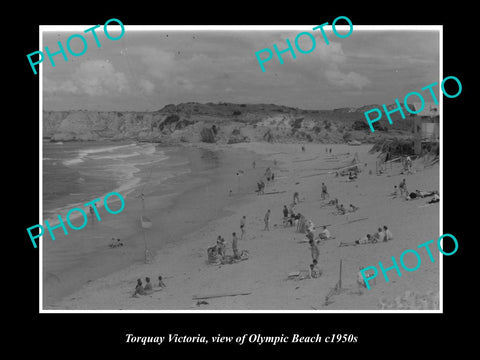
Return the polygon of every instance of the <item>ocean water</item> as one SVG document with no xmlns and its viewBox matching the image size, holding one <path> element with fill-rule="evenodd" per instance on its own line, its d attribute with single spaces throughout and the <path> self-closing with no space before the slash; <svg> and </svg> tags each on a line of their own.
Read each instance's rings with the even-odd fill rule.
<svg viewBox="0 0 480 360">
<path fill-rule="evenodd" d="M 116 191 L 124 197 L 130 194 L 137 195 L 146 190 L 146 187 L 154 186 L 170 178 L 190 171 L 188 159 L 183 156 L 173 148 L 158 148 L 155 144 L 128 142 L 71 142 L 59 143 L 43 142 L 43 218 L 57 223 L 57 215 L 64 215 L 73 207 L 85 208 L 84 204 L 96 198 L 103 199 L 96 206 L 102 206 L 104 196 L 109 192 Z M 75 215 L 80 216 L 79 212 L 73 212 L 72 219 Z M 155 176 L 151 176 L 154 168 Z"/>
</svg>

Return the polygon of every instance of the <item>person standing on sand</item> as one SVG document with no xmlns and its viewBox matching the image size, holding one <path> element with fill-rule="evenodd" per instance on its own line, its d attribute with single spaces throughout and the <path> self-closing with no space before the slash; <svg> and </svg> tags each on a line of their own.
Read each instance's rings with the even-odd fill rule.
<svg viewBox="0 0 480 360">
<path fill-rule="evenodd" d="M 254 161 L 253 159 L 252 166 L 254 170 L 256 166 L 256 164 L 255 159 Z"/>
<path fill-rule="evenodd" d="M 325 200 L 328 195 L 329 198 L 329 195 L 327 191 L 327 186 L 322 181 L 322 188 L 321 199 L 324 200 Z"/>
<path fill-rule="evenodd" d="M 313 240 L 309 240 L 310 247 L 311 253 L 312 258 L 313 262 L 318 263 L 319 254 L 319 250 L 318 247 Z"/>
<path fill-rule="evenodd" d="M 293 202 L 295 205 L 299 203 L 300 202 L 299 199 L 299 194 L 298 192 L 294 192 L 293 197 Z"/>
<path fill-rule="evenodd" d="M 264 218 L 265 226 L 264 231 L 269 231 L 269 225 L 270 213 L 270 209 L 268 209 L 266 213 Z"/>
<path fill-rule="evenodd" d="M 284 205 L 283 210 L 283 220 L 284 226 L 286 226 L 288 222 L 289 215 L 289 211 L 286 205 Z"/>
<path fill-rule="evenodd" d="M 240 223 L 241 234 L 241 238 L 242 240 L 244 236 L 246 231 L 245 227 L 246 223 L 246 217 L 245 215 L 241 218 Z"/>
<path fill-rule="evenodd" d="M 233 255 L 234 259 L 239 259 L 240 257 L 238 251 L 238 239 L 235 232 L 233 232 L 232 235 L 232 245 Z"/>
<path fill-rule="evenodd" d="M 406 197 L 408 194 L 407 185 L 406 187 L 406 182 L 405 178 L 403 179 L 402 180 L 399 185 L 400 192 L 400 196 L 404 195 L 404 193 Z"/>
</svg>

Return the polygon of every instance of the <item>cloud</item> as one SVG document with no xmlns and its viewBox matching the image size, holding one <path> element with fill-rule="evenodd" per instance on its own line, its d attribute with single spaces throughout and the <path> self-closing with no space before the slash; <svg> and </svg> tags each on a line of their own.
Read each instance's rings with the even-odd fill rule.
<svg viewBox="0 0 480 360">
<path fill-rule="evenodd" d="M 365 76 L 352 71 L 348 73 L 344 73 L 339 70 L 338 66 L 332 65 L 329 69 L 325 70 L 324 74 L 330 84 L 341 87 L 353 87 L 357 89 L 361 89 L 369 84 L 370 84 L 370 80 Z"/>
<path fill-rule="evenodd" d="M 43 84 L 45 93 L 59 92 L 77 94 L 86 94 L 91 96 L 114 95 L 127 92 L 129 89 L 128 81 L 124 73 L 116 71 L 111 63 L 105 60 L 89 60 L 81 63 L 77 69 L 65 81 L 54 81 L 45 75 Z"/>
<path fill-rule="evenodd" d="M 148 95 L 154 94 L 155 86 L 151 81 L 145 79 L 141 79 L 139 82 L 140 89 L 145 93 Z"/>
<path fill-rule="evenodd" d="M 68 80 L 61 82 L 56 81 L 51 79 L 50 77 L 44 76 L 43 81 L 43 88 L 44 92 L 49 93 L 58 93 L 56 92 L 65 93 L 70 93 L 75 94 L 79 93 L 79 89 L 77 85 L 76 86 L 72 80 Z"/>
</svg>

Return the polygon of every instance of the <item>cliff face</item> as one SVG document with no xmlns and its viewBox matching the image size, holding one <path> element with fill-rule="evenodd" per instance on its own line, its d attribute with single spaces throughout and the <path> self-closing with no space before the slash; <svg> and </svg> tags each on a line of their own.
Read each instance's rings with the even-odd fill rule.
<svg viewBox="0 0 480 360">
<path fill-rule="evenodd" d="M 215 135 L 213 141 L 223 143 L 230 143 L 246 141 L 309 141 L 329 143 L 344 142 L 346 138 L 363 140 L 366 136 L 373 137 L 382 135 L 383 131 L 368 132 L 363 129 L 359 131 L 354 125 L 355 121 L 365 121 L 363 109 L 305 110 L 269 104 L 211 104 L 188 103 L 176 105 L 168 105 L 159 111 L 151 112 L 137 112 L 59 111 L 44 111 L 43 116 L 43 136 L 53 141 L 73 141 L 118 140 L 133 139 L 139 141 L 146 141 L 167 143 L 176 142 L 185 142 L 212 141 L 211 135 L 205 136 L 215 126 Z M 403 120 L 398 116 L 399 120 L 384 127 L 389 131 L 397 129 L 408 129 L 408 120 Z"/>
</svg>

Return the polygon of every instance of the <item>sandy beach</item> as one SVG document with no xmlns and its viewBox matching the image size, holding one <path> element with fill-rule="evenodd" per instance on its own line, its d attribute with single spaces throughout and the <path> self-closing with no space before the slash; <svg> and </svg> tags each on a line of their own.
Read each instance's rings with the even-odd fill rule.
<svg viewBox="0 0 480 360">
<path fill-rule="evenodd" d="M 234 180 L 230 177 L 216 183 L 211 202 L 226 201 L 202 219 L 210 218 L 207 222 L 198 221 L 206 207 L 197 204 L 193 191 L 188 194 L 193 211 L 181 214 L 183 223 L 196 222 L 202 226 L 184 228 L 176 240 L 162 243 L 151 262 L 146 264 L 140 261 L 93 281 L 86 281 L 79 290 L 45 307 L 46 310 L 286 310 L 380 310 L 379 298 L 391 300 L 403 296 L 406 291 L 422 294 L 439 292 L 439 252 L 433 251 L 435 263 L 427 262 L 427 255 L 423 254 L 421 266 L 414 272 L 402 271 L 401 278 L 393 271 L 389 271 L 391 281 L 387 283 L 380 273 L 371 290 L 360 289 L 357 282 L 358 267 L 376 265 L 381 261 L 387 266 L 391 266 L 391 257 L 398 259 L 402 252 L 439 236 L 439 204 L 422 207 L 429 198 L 409 201 L 399 198 L 392 199 L 389 195 L 402 178 L 406 178 L 408 190 L 439 190 L 439 163 L 424 168 L 421 158 L 414 165 L 414 174 L 402 175 L 399 164 L 390 166 L 383 175 L 375 175 L 375 164 L 378 154 L 368 154 L 372 146 L 367 144 L 361 146 L 308 144 L 304 153 L 300 144 L 244 143 L 231 145 L 217 145 L 214 149 L 245 153 L 246 149 L 257 162 L 256 170 L 244 155 L 242 163 L 232 164 L 232 175 L 236 167 L 242 170 L 239 188 L 233 196 L 228 196 L 227 190 Z M 318 279 L 288 279 L 291 272 L 306 272 L 311 262 L 310 248 L 304 234 L 297 232 L 295 227 L 284 227 L 282 223 L 282 207 L 291 203 L 295 191 L 299 192 L 301 201 L 296 208 L 316 225 L 316 236 L 323 225 L 327 225 L 334 238 L 320 244 L 319 266 L 323 273 Z M 246 235 L 239 243 L 239 250 L 248 249 L 249 259 L 232 264 L 214 265 L 207 262 L 207 248 L 214 245 L 218 234 L 226 238 L 227 254 L 232 255 L 232 232 L 240 233 L 240 218 L 246 216 Z M 386 224 L 394 235 L 394 241 L 358 246 L 338 247 L 340 241 L 352 242 Z M 162 276 L 167 287 L 150 295 L 131 298 L 137 278 L 150 277 L 156 291 L 158 275 Z M 327 185 L 330 196 L 346 206 L 353 204 L 360 208 L 356 212 L 343 215 L 334 215 L 332 206 L 322 206 L 321 182 Z M 326 170 L 348 165 L 355 153 L 363 165 L 357 181 L 347 182 L 347 178 Z M 265 195 L 255 195 L 255 182 L 259 181 L 267 164 L 274 162 L 275 181 L 266 184 Z M 173 226 L 180 226 L 178 222 L 149 229 L 148 237 L 159 238 Z M 342 261 L 342 289 L 330 297 L 327 304 L 324 300 L 339 280 L 340 261 Z M 249 295 L 211 297 L 198 304 L 194 297 L 242 292 Z M 267 209 L 272 209 L 270 231 L 263 231 L 263 218 Z M 139 202 L 127 211 L 138 214 Z M 137 225 L 136 239 L 141 237 L 141 231 Z M 326 146 L 333 149 L 331 155 L 325 152 Z M 157 202 L 151 201 L 149 207 L 154 210 Z M 149 194 L 149 199 L 154 199 L 155 194 Z"/>
</svg>

